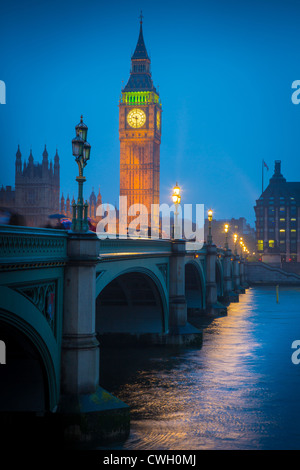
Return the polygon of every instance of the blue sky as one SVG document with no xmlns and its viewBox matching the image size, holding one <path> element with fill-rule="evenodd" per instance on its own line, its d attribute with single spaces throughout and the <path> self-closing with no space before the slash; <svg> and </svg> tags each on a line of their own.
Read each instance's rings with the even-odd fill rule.
<svg viewBox="0 0 300 470">
<path fill-rule="evenodd" d="M 144 17 L 143 29 L 146 46 L 151 56 L 153 82 L 158 86 L 163 107 L 161 155 L 161 202 L 170 202 L 171 187 L 177 182 L 182 186 L 182 203 L 202 203 L 214 209 L 216 218 L 246 217 L 253 225 L 255 200 L 261 194 L 261 163 L 263 158 L 269 167 L 265 174 L 265 181 L 272 176 L 275 158 L 282 160 L 282 172 L 288 181 L 298 181 L 300 173 L 299 143 L 300 123 L 300 107 L 291 103 L 292 82 L 300 78 L 299 62 L 300 44 L 299 21 L 300 1 L 190 1 L 116 1 L 106 2 L 90 0 L 80 1 L 15 1 L 1 2 L 1 46 L 0 79 L 6 82 L 7 104 L 0 106 L 0 117 L 2 136 L 0 184 L 14 185 L 14 164 L 17 145 L 21 147 L 22 157 L 28 159 L 31 147 L 35 161 L 41 161 L 45 142 L 52 160 L 57 147 L 61 165 L 61 189 L 65 195 L 76 196 L 77 166 L 72 155 L 71 141 L 75 134 L 74 126 L 79 122 L 81 113 L 89 128 L 88 139 L 92 147 L 90 161 L 85 169 L 86 182 L 84 192 L 86 198 L 94 186 L 96 193 L 100 184 L 103 201 L 114 204 L 118 200 L 119 180 L 118 102 L 123 80 L 125 85 L 129 77 L 130 59 L 138 38 L 140 9 Z"/>
</svg>

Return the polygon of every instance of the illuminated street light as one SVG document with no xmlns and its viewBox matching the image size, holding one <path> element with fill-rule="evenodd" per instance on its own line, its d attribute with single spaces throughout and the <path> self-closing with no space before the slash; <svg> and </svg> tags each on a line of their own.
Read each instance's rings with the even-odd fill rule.
<svg viewBox="0 0 300 470">
<path fill-rule="evenodd" d="M 235 251 L 234 249 L 234 254 L 237 255 L 237 242 L 238 236 L 235 232 L 234 237 L 234 245 Z"/>
<path fill-rule="evenodd" d="M 174 219 L 174 239 L 179 239 L 180 237 L 180 232 L 178 224 L 178 213 L 179 215 L 178 208 L 179 203 L 180 205 L 181 200 L 180 191 L 180 187 L 179 187 L 177 182 L 176 181 L 176 185 L 173 189 L 173 191 L 172 200 L 175 206 Z"/>
<path fill-rule="evenodd" d="M 241 249 L 240 256 L 242 257 L 243 250 L 244 244 L 242 240 L 243 240 L 242 236 L 240 239 L 239 245 L 240 244 Z"/>
<path fill-rule="evenodd" d="M 207 236 L 207 241 L 208 245 L 211 245 L 212 243 L 212 237 L 211 228 L 211 224 L 213 217 L 213 213 L 212 209 L 209 209 L 208 212 L 209 229 L 208 238 Z"/>
<path fill-rule="evenodd" d="M 245 253 L 247 249 L 246 245 L 242 242 L 241 243 L 241 258 L 244 252 Z"/>
<path fill-rule="evenodd" d="M 176 181 L 176 185 L 173 189 L 173 193 L 172 198 L 174 204 L 180 204 L 181 199 L 180 192 L 180 187 L 179 187 L 177 182 Z"/>
<path fill-rule="evenodd" d="M 225 250 L 228 250 L 228 236 L 229 226 L 230 225 L 226 224 L 224 226 L 225 235 L 226 233 L 225 240 Z"/>
</svg>

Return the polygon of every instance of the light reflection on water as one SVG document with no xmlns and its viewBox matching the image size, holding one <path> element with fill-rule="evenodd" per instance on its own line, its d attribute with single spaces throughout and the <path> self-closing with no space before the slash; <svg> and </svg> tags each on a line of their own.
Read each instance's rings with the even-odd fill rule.
<svg viewBox="0 0 300 470">
<path fill-rule="evenodd" d="M 300 288 L 280 288 L 279 301 L 277 305 L 274 287 L 248 289 L 245 295 L 241 295 L 239 303 L 230 305 L 227 316 L 216 319 L 205 329 L 202 349 L 175 350 L 154 348 L 108 352 L 111 358 L 115 355 L 115 362 L 111 377 L 105 376 L 101 384 L 131 407 L 131 432 L 127 441 L 118 448 L 125 449 L 168 450 L 227 449 L 300 449 L 300 429 L 298 424 L 300 416 L 300 367 L 291 363 L 291 344 L 296 339 L 300 339 Z"/>
</svg>

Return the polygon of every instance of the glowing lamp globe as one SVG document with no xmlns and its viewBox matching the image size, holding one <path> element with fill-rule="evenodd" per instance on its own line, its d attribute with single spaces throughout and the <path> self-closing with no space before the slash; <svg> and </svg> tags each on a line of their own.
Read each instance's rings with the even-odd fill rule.
<svg viewBox="0 0 300 470">
<path fill-rule="evenodd" d="M 173 189 L 174 195 L 177 195 L 177 197 L 180 193 L 180 187 L 179 187 L 177 182 L 176 181 L 176 185 Z"/>
</svg>

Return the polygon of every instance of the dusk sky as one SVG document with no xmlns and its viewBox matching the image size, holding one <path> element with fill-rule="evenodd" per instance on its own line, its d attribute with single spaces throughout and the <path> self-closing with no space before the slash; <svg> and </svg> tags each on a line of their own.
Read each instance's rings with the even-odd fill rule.
<svg viewBox="0 0 300 470">
<path fill-rule="evenodd" d="M 228 0 L 186 1 L 78 1 L 0 1 L 0 20 L 1 56 L 0 79 L 6 83 L 6 105 L 0 106 L 2 144 L 0 185 L 14 185 L 15 154 L 19 143 L 23 161 L 28 159 L 31 147 L 35 162 L 41 161 L 45 143 L 52 160 L 57 147 L 61 166 L 61 192 L 77 197 L 77 166 L 72 155 L 71 141 L 81 114 L 89 128 L 88 140 L 92 147 L 91 158 L 85 170 L 84 197 L 88 197 L 93 187 L 97 195 L 100 184 L 103 202 L 117 203 L 119 193 L 119 162 L 118 103 L 123 80 L 125 85 L 129 77 L 131 55 L 135 49 L 139 32 L 139 16 L 142 9 L 144 40 L 151 58 L 152 78 L 162 101 L 161 186 L 161 202 L 169 202 L 172 188 L 177 180 L 182 189 L 182 203 L 202 203 L 213 208 L 217 219 L 245 216 L 253 226 L 255 201 L 261 194 L 261 167 L 263 158 L 269 167 L 265 174 L 265 186 L 273 172 L 275 159 L 282 160 L 282 173 L 288 181 L 300 181 L 300 107 L 292 103 L 292 81 L 300 79 L 300 1 L 232 1 Z"/>
</svg>

